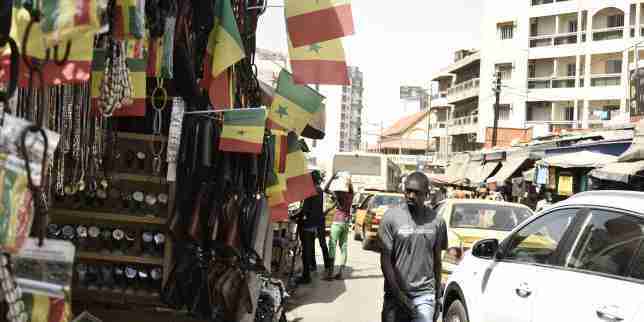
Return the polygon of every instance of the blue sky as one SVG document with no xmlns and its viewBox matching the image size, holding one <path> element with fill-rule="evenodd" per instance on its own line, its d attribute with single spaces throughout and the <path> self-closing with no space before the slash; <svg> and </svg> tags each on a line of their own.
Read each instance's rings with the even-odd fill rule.
<svg viewBox="0 0 644 322">
<path fill-rule="evenodd" d="M 360 67 L 365 76 L 365 104 L 369 111 L 369 123 L 391 122 L 400 116 L 399 107 L 399 85 L 417 85 L 428 87 L 432 75 L 452 61 L 454 50 L 465 48 L 478 48 L 480 44 L 479 33 L 483 0 L 452 0 L 448 1 L 414 0 L 385 1 L 379 0 L 353 0 L 352 5 L 356 31 L 356 35 L 345 38 L 344 42 L 348 63 Z M 260 19 L 258 30 L 258 47 L 262 48 L 287 52 L 283 8 L 271 7 Z M 283 5 L 281 0 L 268 0 L 270 5 Z"/>
</svg>

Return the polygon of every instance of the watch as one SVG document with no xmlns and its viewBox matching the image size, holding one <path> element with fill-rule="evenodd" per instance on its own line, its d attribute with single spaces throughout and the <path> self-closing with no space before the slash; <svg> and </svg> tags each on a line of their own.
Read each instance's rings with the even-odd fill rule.
<svg viewBox="0 0 644 322">
<path fill-rule="evenodd" d="M 115 288 L 117 290 L 124 290 L 126 286 L 126 280 L 125 275 L 124 268 L 120 266 L 116 266 L 114 270 Z"/>
<path fill-rule="evenodd" d="M 47 230 L 47 238 L 52 239 L 58 239 L 60 238 L 61 230 L 57 224 L 49 224 Z"/>
<path fill-rule="evenodd" d="M 88 235 L 88 230 L 86 226 L 81 225 L 76 227 L 76 234 L 78 243 L 77 244 L 79 250 L 83 250 L 85 249 L 87 245 L 86 246 Z"/>
<path fill-rule="evenodd" d="M 138 169 L 142 171 L 145 171 L 145 161 L 147 157 L 147 155 L 143 152 L 140 151 L 136 153 L 137 163 Z"/>
<path fill-rule="evenodd" d="M 125 253 L 129 253 L 135 250 L 132 248 L 134 247 L 136 240 L 136 233 L 132 231 L 125 231 L 125 235 L 124 250 Z"/>
<path fill-rule="evenodd" d="M 75 230 L 73 226 L 69 225 L 65 225 L 62 229 L 62 239 L 65 240 L 70 241 L 74 241 L 75 239 Z"/>
<path fill-rule="evenodd" d="M 142 241 L 143 255 L 146 256 L 150 256 L 154 255 L 154 237 L 153 233 L 149 232 L 143 232 L 142 237 Z"/>
<path fill-rule="evenodd" d="M 162 269 L 158 267 L 154 268 L 150 271 L 150 276 L 152 281 L 151 286 L 152 290 L 151 291 L 156 294 L 160 292 L 162 287 L 162 280 L 163 278 Z"/>
<path fill-rule="evenodd" d="M 114 288 L 115 284 L 114 276 L 113 273 L 113 269 L 111 265 L 105 265 L 101 267 L 101 275 L 102 283 L 101 283 L 105 289 L 110 289 Z"/>
<path fill-rule="evenodd" d="M 124 247 L 125 243 L 125 234 L 123 230 L 119 229 L 115 229 L 112 233 L 112 237 L 114 241 L 114 252 L 119 254 L 123 254 L 125 251 Z"/>
<path fill-rule="evenodd" d="M 113 245 L 112 234 L 112 230 L 108 228 L 104 228 L 101 232 L 101 252 L 106 253 L 107 253 L 111 252 L 113 248 L 112 243 Z"/>
<path fill-rule="evenodd" d="M 154 235 L 155 253 L 158 256 L 162 256 L 163 254 L 166 238 L 165 234 L 161 233 L 157 233 Z"/>
<path fill-rule="evenodd" d="M 126 284 L 128 288 L 125 293 L 133 293 L 134 291 L 137 287 L 137 276 L 138 272 L 137 271 L 134 267 L 128 266 L 125 269 L 125 274 Z"/>
<path fill-rule="evenodd" d="M 147 293 L 147 290 L 151 288 L 151 280 L 148 271 L 144 269 L 140 269 L 138 272 L 138 277 L 140 284 L 139 292 L 145 294 L 143 293 Z"/>
</svg>

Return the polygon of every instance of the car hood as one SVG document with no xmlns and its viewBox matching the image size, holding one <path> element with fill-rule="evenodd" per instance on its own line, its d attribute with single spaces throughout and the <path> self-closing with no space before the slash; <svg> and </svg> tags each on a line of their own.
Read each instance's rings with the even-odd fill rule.
<svg viewBox="0 0 644 322">
<path fill-rule="evenodd" d="M 450 228 L 449 233 L 450 247 L 455 245 L 452 243 L 460 242 L 461 246 L 466 249 L 470 249 L 477 241 L 484 239 L 489 239 L 493 238 L 501 241 L 507 237 L 510 233 L 509 231 L 505 231 L 485 230 L 481 229 L 461 228 Z"/>
</svg>

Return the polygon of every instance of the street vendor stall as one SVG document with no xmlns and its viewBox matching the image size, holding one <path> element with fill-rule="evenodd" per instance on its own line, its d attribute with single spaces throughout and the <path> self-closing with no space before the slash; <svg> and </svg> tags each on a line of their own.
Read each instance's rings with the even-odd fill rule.
<svg viewBox="0 0 644 322">
<path fill-rule="evenodd" d="M 265 0 L 180 1 L 176 0 L 4 0 L 0 5 L 0 172 L 3 183 L 0 217 L 0 317 L 11 322 L 67 322 L 78 316 L 81 321 L 279 321 L 282 300 L 279 282 L 272 277 L 273 223 L 288 220 L 288 206 L 317 194 L 307 166 L 303 137 L 321 140 L 324 136 L 324 96 L 306 84 L 345 85 L 349 83 L 341 38 L 354 33 L 350 14 L 312 26 L 309 17 L 320 8 L 285 1 L 292 70 L 282 69 L 275 79 L 276 89 L 259 82 L 255 63 L 256 33 L 260 16 L 269 8 Z M 312 57 L 307 48 L 325 41 L 340 49 L 333 52 L 318 51 L 319 57 Z M 324 64 L 328 55 L 335 57 L 334 69 Z M 328 2 L 325 7 L 333 11 L 335 3 Z"/>
</svg>

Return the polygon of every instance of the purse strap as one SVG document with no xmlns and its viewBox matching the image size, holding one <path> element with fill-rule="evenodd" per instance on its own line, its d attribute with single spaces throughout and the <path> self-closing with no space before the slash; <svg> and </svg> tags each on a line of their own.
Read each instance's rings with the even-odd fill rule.
<svg viewBox="0 0 644 322">
<path fill-rule="evenodd" d="M 42 183 L 45 179 L 45 173 L 48 151 L 48 138 L 44 129 L 36 125 L 30 125 L 24 129 L 21 135 L 20 148 L 24 158 L 28 182 L 28 186 L 32 193 L 34 202 L 35 213 L 39 220 L 40 225 L 37 229 L 39 244 L 42 248 L 47 225 L 48 208 L 46 198 L 42 188 Z M 44 144 L 41 167 L 41 180 L 40 185 L 35 185 L 32 175 L 30 166 L 31 162 L 27 148 L 27 135 L 30 133 L 36 133 L 42 135 Z"/>
</svg>

